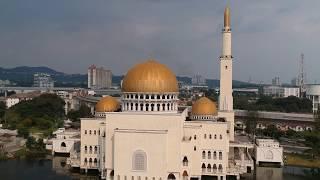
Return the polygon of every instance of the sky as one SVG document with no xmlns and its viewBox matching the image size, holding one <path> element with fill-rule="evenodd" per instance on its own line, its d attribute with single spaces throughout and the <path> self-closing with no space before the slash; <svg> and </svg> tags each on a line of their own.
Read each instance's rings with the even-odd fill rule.
<svg viewBox="0 0 320 180">
<path fill-rule="evenodd" d="M 140 63 L 149 58 L 153 58 L 171 68 L 177 75 L 188 76 L 199 74 L 206 78 L 219 79 L 219 58 L 221 54 L 223 19 L 223 12 L 228 0 L 27 0 L 0 0 L 0 67 L 31 66 L 46 66 L 65 73 L 86 73 L 88 66 L 92 64 L 110 69 L 116 75 L 123 75 L 135 64 Z M 273 77 L 279 76 L 281 82 L 288 82 L 298 75 L 299 58 L 302 51 L 305 55 L 305 69 L 308 83 L 320 82 L 318 53 L 320 49 L 320 0 L 302 0 L 229 0 L 231 9 L 233 65 L 233 76 L 235 80 L 269 83 Z"/>
</svg>

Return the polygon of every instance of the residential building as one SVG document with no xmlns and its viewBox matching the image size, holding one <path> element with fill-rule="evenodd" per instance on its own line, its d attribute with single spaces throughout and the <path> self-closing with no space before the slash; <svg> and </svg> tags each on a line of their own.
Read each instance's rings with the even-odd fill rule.
<svg viewBox="0 0 320 180">
<path fill-rule="evenodd" d="M 49 88 L 53 88 L 54 86 L 54 82 L 52 78 L 51 79 L 51 75 L 44 73 L 37 73 L 35 74 L 34 75 L 34 81 L 33 85 L 34 87 Z"/>
<path fill-rule="evenodd" d="M 91 65 L 88 69 L 88 88 L 93 89 L 101 89 L 110 88 L 112 85 L 112 73 L 110 70 L 106 70 L 102 67 L 98 68 L 94 65 Z"/>
</svg>

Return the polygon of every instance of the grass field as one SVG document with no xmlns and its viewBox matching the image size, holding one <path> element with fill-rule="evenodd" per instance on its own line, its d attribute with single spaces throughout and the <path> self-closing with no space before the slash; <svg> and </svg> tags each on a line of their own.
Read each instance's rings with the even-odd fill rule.
<svg viewBox="0 0 320 180">
<path fill-rule="evenodd" d="M 284 154 L 286 158 L 285 163 L 285 165 L 295 166 L 308 167 L 312 168 L 313 167 L 320 168 L 320 160 L 319 158 L 315 159 L 313 159 L 309 156 L 308 155 L 290 154 L 286 154 L 288 153 Z"/>
</svg>

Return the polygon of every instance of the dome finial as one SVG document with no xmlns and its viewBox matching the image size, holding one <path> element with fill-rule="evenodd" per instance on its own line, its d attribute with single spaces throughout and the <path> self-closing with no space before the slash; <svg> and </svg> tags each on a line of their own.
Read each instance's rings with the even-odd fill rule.
<svg viewBox="0 0 320 180">
<path fill-rule="evenodd" d="M 224 27 L 230 27 L 230 23 L 231 25 L 230 20 L 230 11 L 229 2 L 225 9 L 224 14 Z"/>
</svg>

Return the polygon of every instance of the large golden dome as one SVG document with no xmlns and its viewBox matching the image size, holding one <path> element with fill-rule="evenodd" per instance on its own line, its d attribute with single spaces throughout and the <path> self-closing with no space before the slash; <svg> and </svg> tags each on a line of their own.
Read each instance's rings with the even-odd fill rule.
<svg viewBox="0 0 320 180">
<path fill-rule="evenodd" d="M 209 99 L 205 97 L 202 97 L 195 102 L 192 107 L 192 115 L 217 115 L 217 108 L 215 102 L 214 102 Z"/>
<path fill-rule="evenodd" d="M 122 92 L 146 92 L 155 93 L 160 92 L 158 93 L 169 92 L 178 92 L 178 85 L 176 77 L 174 73 L 165 65 L 161 64 L 154 60 L 149 60 L 145 62 L 136 65 L 128 71 L 123 80 L 122 87 Z"/>
<path fill-rule="evenodd" d="M 120 108 L 120 104 L 115 98 L 110 96 L 105 96 L 107 97 L 104 97 L 100 100 L 98 102 L 95 107 L 97 113 L 98 112 L 113 112 L 119 109 Z"/>
</svg>

